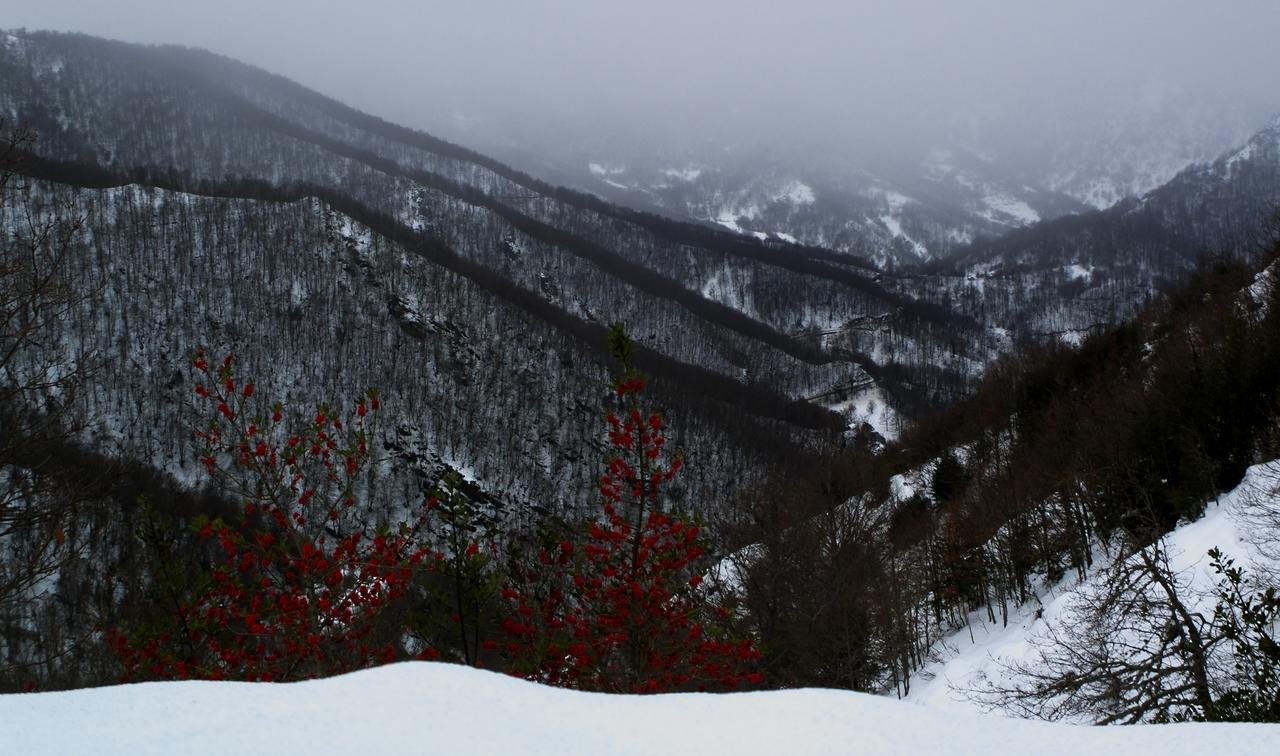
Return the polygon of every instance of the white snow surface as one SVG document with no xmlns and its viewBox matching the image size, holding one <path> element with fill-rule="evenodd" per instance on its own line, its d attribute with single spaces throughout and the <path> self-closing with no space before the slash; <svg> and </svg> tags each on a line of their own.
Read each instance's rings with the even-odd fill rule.
<svg viewBox="0 0 1280 756">
<path fill-rule="evenodd" d="M 594 175 L 599 176 L 610 176 L 623 174 L 627 170 L 625 166 L 620 166 L 604 164 L 593 162 L 589 162 L 588 167 L 589 171 Z"/>
<path fill-rule="evenodd" d="M 1039 221 L 1041 216 L 1028 204 L 1022 200 L 1005 193 L 998 192 L 985 196 L 982 201 L 989 210 L 978 214 L 994 222 L 1006 222 L 1005 218 L 1010 219 L 1017 225 L 1029 225 Z"/>
<path fill-rule="evenodd" d="M 696 180 L 702 175 L 702 169 L 692 166 L 688 166 L 683 168 L 669 168 L 664 170 L 663 174 L 669 178 L 679 180 L 685 182 L 691 182 Z"/>
<path fill-rule="evenodd" d="M 1074 280 L 1087 280 L 1092 276 L 1093 266 L 1085 267 L 1077 263 L 1073 263 L 1066 266 L 1062 269 L 1067 277 Z"/>
<path fill-rule="evenodd" d="M 1027 662 L 1034 659 L 1034 638 L 1047 629 L 1046 622 L 1053 622 L 1069 611 L 1080 586 L 1072 575 L 1052 586 L 1043 586 L 1039 600 L 1010 611 L 1008 626 L 989 622 L 984 608 L 969 615 L 971 628 L 961 628 L 939 643 L 939 659 L 917 674 L 906 700 L 940 711 L 982 712 L 985 708 L 965 693 L 982 687 L 984 680 L 1002 680 L 1007 675 L 1003 661 Z M 1208 505 L 1202 518 L 1180 526 L 1168 535 L 1165 542 L 1172 570 L 1187 583 L 1189 595 L 1184 597 L 1198 610 L 1211 616 L 1216 602 L 1212 589 L 1216 582 L 1207 552 L 1216 546 L 1252 574 L 1277 567 L 1252 545 L 1258 535 L 1248 536 L 1251 527 L 1242 520 L 1243 510 L 1259 497 L 1280 497 L 1280 460 L 1251 467 L 1238 487 Z M 1099 549 L 1094 551 L 1099 567 L 1106 559 Z M 1276 540 L 1274 532 L 1265 537 Z"/>
<path fill-rule="evenodd" d="M 849 400 L 832 405 L 829 408 L 847 418 L 849 429 L 856 429 L 865 423 L 887 440 L 897 440 L 903 421 L 886 401 L 883 389 L 876 387 L 861 392 Z"/>
<path fill-rule="evenodd" d="M 785 201 L 795 205 L 805 205 L 814 203 L 817 199 L 814 190 L 806 184 L 797 180 L 791 180 L 785 184 L 775 196 L 774 201 Z"/>
<path fill-rule="evenodd" d="M 881 223 L 886 227 L 892 236 L 902 239 L 909 245 L 916 256 L 922 259 L 927 259 L 929 255 L 926 247 L 906 234 L 903 229 L 899 220 L 895 217 L 891 215 L 882 215 L 880 218 Z"/>
<path fill-rule="evenodd" d="M 251 754 L 363 754 L 438 753 L 461 754 L 866 754 L 993 753 L 1162 755 L 1224 753 L 1240 755 L 1280 753 L 1280 726 L 1195 724 L 1098 728 L 991 718 L 960 712 L 940 711 L 866 694 L 814 689 L 756 693 L 617 696 L 554 689 L 467 667 L 433 663 L 402 663 L 323 680 L 289 684 L 205 682 L 147 683 L 67 692 L 0 696 L 0 722 L 5 722 L 4 751 L 15 754 Z"/>
</svg>

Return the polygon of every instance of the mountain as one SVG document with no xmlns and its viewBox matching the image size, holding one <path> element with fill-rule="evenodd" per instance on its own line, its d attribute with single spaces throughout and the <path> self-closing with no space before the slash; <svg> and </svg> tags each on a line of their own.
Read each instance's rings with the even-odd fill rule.
<svg viewBox="0 0 1280 756">
<path fill-rule="evenodd" d="M 831 164 L 800 175 L 785 168 L 792 160 L 729 154 L 717 163 L 654 161 L 646 168 L 587 161 L 590 179 L 656 214 L 546 183 L 481 154 L 349 108 L 282 78 L 203 51 L 129 45 L 76 35 L 5 33 L 0 54 L 0 114 L 37 132 L 26 171 L 36 178 L 33 201 L 45 210 L 66 202 L 87 219 L 87 239 L 115 252 L 76 272 L 82 288 L 110 292 L 110 317 L 76 320 L 66 340 L 98 355 L 121 354 L 103 392 L 91 398 L 100 439 L 123 450 L 141 449 L 162 465 L 189 468 L 129 375 L 157 371 L 175 403 L 183 390 L 177 355 L 197 344 L 230 348 L 253 336 L 248 365 L 281 386 L 310 375 L 309 388 L 290 397 L 309 402 L 362 384 L 382 386 L 404 411 L 394 422 L 398 449 L 420 461 L 426 481 L 452 468 L 481 483 L 495 498 L 540 507 L 584 489 L 592 413 L 610 365 L 604 346 L 607 323 L 624 321 L 641 346 L 640 360 L 673 410 L 687 415 L 688 446 L 710 456 L 691 492 L 699 500 L 732 496 L 712 484 L 725 469 L 756 469 L 803 457 L 866 422 L 889 437 L 922 408 L 962 396 L 991 359 L 1018 337 L 1077 334 L 1131 314 L 1161 283 L 1184 275 L 1198 254 L 1256 236 L 1280 186 L 1273 127 L 1214 163 L 1190 168 L 1144 197 L 1092 213 L 1062 194 L 1018 184 L 995 159 L 964 148 L 933 151 L 917 166 L 886 163 L 874 173 Z M 229 217 L 248 218 L 238 254 L 215 266 Z M 877 269 L 945 253 L 946 259 L 923 271 Z M 279 354 L 297 350 L 294 374 L 279 369 Z M 262 283 L 255 297 L 236 290 L 241 279 Z M 519 427 L 495 434 L 501 417 L 520 417 Z M 678 207 L 697 208 L 686 222 L 670 218 Z M 516 377 L 527 393 L 499 391 Z M 174 297 L 173 310 L 164 309 L 158 291 Z M 188 229 L 174 240 L 168 226 Z"/>
<path fill-rule="evenodd" d="M 638 365 L 654 377 L 660 401 L 681 417 L 693 471 L 690 496 L 710 512 L 733 498 L 720 482 L 803 458 L 871 418 L 889 435 L 897 428 L 890 405 L 908 409 L 960 389 L 997 347 L 975 324 L 884 286 L 877 270 L 830 250 L 733 234 L 609 204 L 596 197 L 552 186 L 481 155 L 351 109 L 280 77 L 198 50 L 130 45 L 76 35 L 16 32 L 4 35 L 0 63 L 0 114 L 37 132 L 23 170 L 35 179 L 25 206 L 7 208 L 9 225 L 29 206 L 47 215 L 62 207 L 85 221 L 77 267 L 69 271 L 78 289 L 104 293 L 66 324 L 63 342 L 98 358 L 101 386 L 90 399 L 95 440 L 190 475 L 194 462 L 167 416 L 191 389 L 182 373 L 183 353 L 198 345 L 239 352 L 244 367 L 300 405 L 372 384 L 387 393 L 397 452 L 413 457 L 425 482 L 401 481 L 385 490 L 428 484 L 446 469 L 465 472 L 498 500 L 562 512 L 591 487 L 594 426 L 611 364 L 604 345 L 608 322 L 624 321 L 639 345 Z"/>
<path fill-rule="evenodd" d="M 1189 167 L 1211 162 L 1223 153 L 1248 140 L 1276 108 L 1222 92 L 1209 92 L 1154 82 L 1136 90 L 1131 96 L 1105 105 L 1092 117 L 1075 117 L 1050 111 L 1039 128 L 1028 131 L 1029 144 L 1000 162 L 1021 164 L 1014 170 L 1029 183 L 1066 194 L 1096 209 L 1105 209 L 1125 199 L 1140 197 L 1164 184 Z M 1000 145 L 987 141 L 982 149 L 990 154 L 1001 155 Z"/>
<path fill-rule="evenodd" d="M 772 141 L 725 143 L 689 137 L 663 140 L 645 135 L 581 134 L 569 139 L 558 132 L 515 139 L 502 123 L 478 118 L 442 124 L 454 138 L 489 149 L 529 171 L 622 204 L 720 226 L 762 238 L 793 239 L 838 250 L 885 267 L 941 259 L 975 241 L 994 238 L 1038 222 L 1107 207 L 1155 189 L 1189 166 L 1206 163 L 1248 139 L 1272 111 L 1264 104 L 1226 95 L 1152 83 L 1087 113 L 1069 112 L 1049 95 L 1017 111 L 974 104 L 969 111 L 946 116 L 933 142 L 917 148 L 873 151 L 854 157 L 851 151 Z"/>
<path fill-rule="evenodd" d="M 1087 331 L 1125 320 L 1160 290 L 1183 282 L 1191 270 L 1208 259 L 1228 256 L 1255 261 L 1280 231 L 1276 224 L 1280 202 L 1280 118 L 1210 162 L 1187 167 L 1163 185 L 1137 198 L 1124 200 L 1107 209 L 1048 221 L 992 239 L 975 241 L 932 267 L 937 277 L 911 285 L 910 290 L 984 322 L 1003 325 L 1031 336 L 1056 336 L 1075 339 Z"/>
<path fill-rule="evenodd" d="M 710 145 L 632 154 L 586 143 L 564 153 L 540 154 L 536 161 L 508 145 L 504 154 L 569 185 L 621 204 L 715 226 L 764 240 L 773 239 L 826 247 L 884 269 L 945 257 L 951 250 L 980 237 L 994 236 L 1039 221 L 1085 210 L 1088 206 L 1062 193 L 1031 187 L 962 147 L 935 148 L 916 158 L 883 160 L 870 165 L 828 156 L 820 161 L 800 151 L 761 147 L 719 148 Z"/>
</svg>

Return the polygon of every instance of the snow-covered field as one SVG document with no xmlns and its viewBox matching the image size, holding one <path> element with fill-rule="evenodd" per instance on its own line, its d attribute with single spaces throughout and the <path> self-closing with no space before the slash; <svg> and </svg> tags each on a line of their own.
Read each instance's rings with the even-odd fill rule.
<svg viewBox="0 0 1280 756">
<path fill-rule="evenodd" d="M 326 680 L 289 684 L 216 683 L 212 682 L 152 683 L 59 693 L 0 696 L 0 752 L 15 754 L 308 754 L 446 753 L 451 754 L 1028 754 L 1280 754 L 1280 726 L 1204 724 L 1094 728 L 999 719 L 927 708 L 871 695 L 829 690 L 801 690 L 723 695 L 606 696 L 548 688 L 483 671 L 435 663 L 402 663 Z"/>
</svg>

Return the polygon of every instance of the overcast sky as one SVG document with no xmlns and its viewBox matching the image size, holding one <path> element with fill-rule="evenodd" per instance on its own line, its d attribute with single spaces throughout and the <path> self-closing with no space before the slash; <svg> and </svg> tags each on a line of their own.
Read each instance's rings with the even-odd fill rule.
<svg viewBox="0 0 1280 756">
<path fill-rule="evenodd" d="M 584 132 L 685 133 L 707 138 L 748 134 L 829 142 L 869 140 L 924 131 L 957 112 L 1004 113 L 1012 118 L 1049 107 L 1086 114 L 1129 97 L 1156 82 L 1252 100 L 1260 109 L 1280 107 L 1280 1 L 1256 0 L 794 0 L 779 3 L 748 0 L 360 0 L 219 0 L 210 3 L 179 0 L 0 0 L 0 26 L 79 31 L 125 40 L 200 46 L 261 66 L 369 111 L 408 125 L 438 129 L 458 113 L 499 122 L 515 136 L 523 127 L 572 125 Z"/>
</svg>

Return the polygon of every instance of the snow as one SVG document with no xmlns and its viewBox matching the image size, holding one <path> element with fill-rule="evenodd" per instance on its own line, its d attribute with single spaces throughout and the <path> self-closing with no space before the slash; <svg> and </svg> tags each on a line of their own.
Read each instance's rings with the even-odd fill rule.
<svg viewBox="0 0 1280 756">
<path fill-rule="evenodd" d="M 890 489 L 891 495 L 894 501 L 901 502 L 909 500 L 916 495 L 916 487 L 909 479 L 916 476 L 908 474 L 898 474 L 891 477 L 890 482 Z"/>
<path fill-rule="evenodd" d="M 595 162 L 591 162 L 587 165 L 589 170 L 593 175 L 600 176 L 605 176 L 618 175 L 626 172 L 626 168 L 622 166 L 607 165 Z"/>
<path fill-rule="evenodd" d="M 759 318 L 753 302 L 749 277 L 743 275 L 740 270 L 726 264 L 712 274 L 700 288 L 700 292 L 703 297 L 740 311 L 754 318 Z"/>
<path fill-rule="evenodd" d="M 815 689 L 752 693 L 615 696 L 554 689 L 479 670 L 436 663 L 403 663 L 324 680 L 290 684 L 203 682 L 150 683 L 65 692 L 0 696 L 0 721 L 6 722 L 5 749 L 8 753 L 183 754 L 267 753 L 281 754 L 354 753 L 546 754 L 812 754 L 1025 753 L 1048 754 L 1270 754 L 1280 751 L 1280 727 L 1265 725 L 1186 724 L 1119 728 L 1097 728 L 988 718 L 964 713 L 933 710 L 866 694 Z"/>
<path fill-rule="evenodd" d="M 1005 218 L 1011 219 L 1020 225 L 1029 225 L 1040 220 L 1040 215 L 1024 201 L 1002 192 L 986 195 L 981 201 L 990 209 L 979 214 L 983 217 L 994 222 L 1003 222 Z"/>
<path fill-rule="evenodd" d="M 720 212 L 714 219 L 715 222 L 736 233 L 744 233 L 744 229 L 738 224 L 737 219 L 740 217 L 753 217 L 749 214 L 739 214 L 732 210 L 726 209 Z"/>
<path fill-rule="evenodd" d="M 1250 160 L 1253 156 L 1255 145 L 1251 142 L 1240 149 L 1233 154 L 1227 159 L 1226 164 L 1228 168 L 1232 167 L 1238 163 Z"/>
<path fill-rule="evenodd" d="M 909 204 L 918 204 L 916 200 L 899 192 L 891 190 L 884 190 L 883 195 L 890 208 L 894 212 L 898 212 L 904 207 Z"/>
<path fill-rule="evenodd" d="M 1001 660 L 1025 662 L 1034 658 L 1034 638 L 1048 628 L 1046 621 L 1052 622 L 1069 611 L 1080 585 L 1071 576 L 1054 585 L 1044 587 L 1039 599 L 1011 611 L 1007 627 L 988 621 L 985 608 L 969 615 L 971 627 L 958 630 L 940 643 L 941 659 L 927 666 L 913 683 L 906 700 L 942 711 L 984 711 L 979 703 L 966 696 L 965 691 L 980 688 L 984 680 L 1001 680 L 1006 676 Z M 1250 468 L 1240 486 L 1211 503 L 1199 520 L 1179 526 L 1166 539 L 1171 569 L 1188 583 L 1188 596 L 1199 602 L 1194 607 L 1211 616 L 1216 602 L 1210 591 L 1216 581 L 1210 569 L 1207 552 L 1216 546 L 1243 566 L 1256 568 L 1263 558 L 1247 540 L 1248 525 L 1242 522 L 1243 510 L 1256 495 L 1280 496 L 1280 460 Z"/>
<path fill-rule="evenodd" d="M 797 180 L 793 180 L 786 183 L 775 197 L 775 201 L 785 201 L 795 205 L 807 205 L 816 202 L 816 196 L 813 189 L 806 184 Z"/>
<path fill-rule="evenodd" d="M 832 410 L 839 413 L 848 419 L 850 429 L 857 429 L 864 423 L 869 424 L 875 432 L 887 440 L 896 440 L 899 435 L 899 430 L 903 425 L 902 421 L 886 401 L 883 390 L 877 387 L 859 393 L 850 400 L 831 406 Z"/>
<path fill-rule="evenodd" d="M 893 237 L 904 240 L 910 247 L 915 255 L 922 259 L 927 259 L 929 256 L 928 250 L 924 245 L 908 236 L 904 231 L 899 220 L 891 215 L 882 215 L 879 219 L 888 230 Z"/>
<path fill-rule="evenodd" d="M 883 199 L 891 212 L 896 214 L 909 204 L 920 204 L 917 200 L 898 191 L 882 186 L 874 185 L 865 189 L 862 193 L 865 197 Z"/>
<path fill-rule="evenodd" d="M 1071 195 L 1076 199 L 1095 209 L 1101 210 L 1112 206 L 1126 195 L 1125 191 L 1109 178 L 1104 177 L 1091 180 L 1080 189 Z"/>
<path fill-rule="evenodd" d="M 776 231 L 772 234 L 777 238 L 791 244 L 798 244 L 799 242 L 796 237 L 788 233 Z"/>
<path fill-rule="evenodd" d="M 790 204 L 794 207 L 811 204 L 816 201 L 816 195 L 811 187 L 797 180 L 790 180 L 766 194 L 759 196 L 749 204 L 741 205 L 737 203 L 724 205 L 711 217 L 712 221 L 736 233 L 750 233 L 740 225 L 739 220 L 755 221 L 763 215 L 766 208 L 778 203 Z M 766 232 L 750 232 L 754 237 L 764 240 L 770 238 Z"/>
<path fill-rule="evenodd" d="M 1093 266 L 1087 267 L 1074 263 L 1064 267 L 1062 270 L 1067 277 L 1074 280 L 1087 280 L 1091 278 L 1093 270 Z"/>
<path fill-rule="evenodd" d="M 669 178 L 687 182 L 691 182 L 696 180 L 703 174 L 701 169 L 690 166 L 681 169 L 669 168 L 664 170 L 663 174 Z"/>
<path fill-rule="evenodd" d="M 1266 307 L 1272 294 L 1272 290 L 1280 276 L 1280 263 L 1273 263 L 1265 269 L 1256 274 L 1253 282 L 1245 291 L 1245 297 L 1257 310 L 1256 317 L 1260 319 L 1266 316 Z"/>
</svg>

